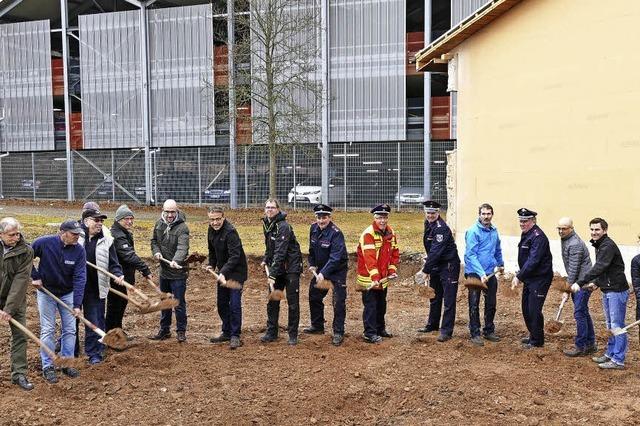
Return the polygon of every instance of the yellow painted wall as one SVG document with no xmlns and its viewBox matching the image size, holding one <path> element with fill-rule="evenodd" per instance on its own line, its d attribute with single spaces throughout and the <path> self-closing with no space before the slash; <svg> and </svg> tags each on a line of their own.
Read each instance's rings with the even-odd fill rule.
<svg viewBox="0 0 640 426">
<path fill-rule="evenodd" d="M 515 210 L 524 205 L 539 212 L 539 223 L 550 238 L 557 238 L 554 228 L 560 216 L 571 216 L 580 235 L 588 239 L 588 221 L 595 216 L 605 217 L 610 224 L 609 234 L 620 244 L 634 245 L 640 229 L 640 0 L 622 0 L 605 2 L 598 0 L 526 0 L 459 46 L 454 52 L 458 54 L 458 115 L 457 214 L 456 227 L 460 236 L 477 217 L 476 206 L 485 201 L 495 205 L 495 221 L 503 235 L 520 235 Z"/>
</svg>

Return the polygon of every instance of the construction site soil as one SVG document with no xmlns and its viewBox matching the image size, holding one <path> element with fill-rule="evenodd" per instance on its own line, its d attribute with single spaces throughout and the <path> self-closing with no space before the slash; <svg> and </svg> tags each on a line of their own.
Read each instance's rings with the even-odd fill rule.
<svg viewBox="0 0 640 426">
<path fill-rule="evenodd" d="M 125 319 L 125 331 L 134 338 L 125 352 L 108 351 L 104 364 L 82 367 L 80 378 L 72 379 L 60 374 L 60 382 L 51 386 L 42 379 L 37 346 L 28 343 L 29 376 L 36 388 L 27 394 L 9 381 L 10 332 L 7 326 L 0 327 L 0 425 L 90 424 L 104 425 L 141 424 L 179 425 L 202 424 L 528 424 L 640 424 L 638 330 L 633 328 L 625 370 L 603 371 L 589 358 L 567 358 L 561 351 L 572 346 L 575 329 L 570 301 L 563 314 L 564 324 L 559 334 L 548 337 L 544 348 L 523 351 L 520 342 L 526 331 L 522 318 L 519 298 L 508 297 L 503 291 L 508 285 L 500 281 L 496 327 L 503 341 L 478 347 L 469 343 L 467 291 L 461 284 L 458 294 L 456 329 L 452 341 L 437 343 L 437 333 L 418 334 L 428 312 L 428 300 L 420 296 L 411 276 L 421 267 L 415 260 L 403 259 L 398 280 L 389 288 L 387 324 L 394 337 L 375 345 L 362 342 L 362 304 L 359 293 L 349 287 L 345 344 L 339 347 L 331 346 L 331 335 L 301 335 L 298 346 L 288 346 L 284 328 L 277 342 L 262 345 L 259 340 L 266 320 L 266 284 L 257 257 L 249 257 L 250 276 L 243 293 L 242 347 L 232 351 L 227 344 L 209 344 L 209 338 L 220 333 L 220 321 L 216 309 L 216 295 L 211 275 L 201 270 L 193 270 L 188 281 L 187 298 L 189 321 L 186 343 L 177 343 L 174 329 L 170 340 L 157 342 L 146 339 L 158 330 L 159 312 L 140 316 L 130 304 Z M 606 336 L 599 292 L 595 292 L 590 303 L 599 346 L 604 347 Z M 308 292 L 309 272 L 301 278 L 301 328 L 309 324 Z M 545 306 L 545 319 L 552 320 L 560 303 L 561 293 L 551 290 Z M 39 331 L 35 295 L 31 291 L 28 297 L 28 325 L 31 330 Z M 332 320 L 331 294 L 327 295 L 325 311 L 328 331 Z M 635 307 L 635 299 L 630 298 L 628 319 Z M 281 309 L 281 325 L 286 324 L 286 309 Z M 154 294 L 140 279 L 139 286 L 149 294 Z M 353 263 L 350 270 L 350 283 L 354 282 Z"/>
</svg>

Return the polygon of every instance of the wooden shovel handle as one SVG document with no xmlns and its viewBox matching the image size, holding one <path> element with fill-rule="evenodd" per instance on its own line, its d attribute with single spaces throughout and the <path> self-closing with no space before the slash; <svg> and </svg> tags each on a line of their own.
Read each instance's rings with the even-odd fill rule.
<svg viewBox="0 0 640 426">
<path fill-rule="evenodd" d="M 107 334 L 106 333 L 88 320 L 81 314 L 76 314 L 76 312 L 69 306 L 43 286 L 38 289 L 42 291 L 48 295 L 64 308 L 78 318 L 86 325 L 97 334 L 103 337 Z"/>
<path fill-rule="evenodd" d="M 560 304 L 558 312 L 557 312 L 555 320 L 558 321 L 562 313 L 563 308 L 565 304 L 568 299 L 568 293 L 564 293 L 563 297 Z"/>
<path fill-rule="evenodd" d="M 129 297 L 125 294 L 111 287 L 109 287 L 109 291 L 110 291 L 119 296 L 127 300 L 135 306 L 141 309 L 145 307 L 144 306 L 138 302 Z"/>
<path fill-rule="evenodd" d="M 170 266 L 171 266 L 171 261 L 161 256 L 159 259 L 163 262 Z M 184 268 L 180 265 L 178 265 L 176 266 L 178 267 L 173 269 L 182 269 Z M 173 268 L 173 266 L 171 267 Z"/>
<path fill-rule="evenodd" d="M 213 269 L 208 268 L 204 266 L 202 266 L 203 269 L 207 271 L 211 274 L 212 274 L 216 282 L 217 280 L 218 282 L 219 276 Z"/>
<path fill-rule="evenodd" d="M 58 359 L 56 353 L 47 346 L 36 336 L 29 329 L 13 318 L 11 318 L 10 321 L 13 325 L 20 329 L 25 335 L 34 341 L 54 360 Z"/>
<path fill-rule="evenodd" d="M 131 290 L 140 296 L 143 300 L 148 301 L 149 297 L 141 291 L 134 286 L 122 279 L 122 283 L 127 289 Z M 86 261 L 87 264 L 102 273 L 106 275 L 112 279 L 116 280 L 119 278 L 105 269 L 90 262 Z"/>
</svg>

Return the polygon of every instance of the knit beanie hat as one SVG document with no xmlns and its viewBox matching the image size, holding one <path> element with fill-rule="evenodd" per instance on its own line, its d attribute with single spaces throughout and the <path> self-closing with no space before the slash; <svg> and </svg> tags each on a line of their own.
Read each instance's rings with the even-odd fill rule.
<svg viewBox="0 0 640 426">
<path fill-rule="evenodd" d="M 115 221 L 119 221 L 124 218 L 127 217 L 134 217 L 134 215 L 131 209 L 125 204 L 122 204 L 117 210 L 115 216 Z"/>
</svg>

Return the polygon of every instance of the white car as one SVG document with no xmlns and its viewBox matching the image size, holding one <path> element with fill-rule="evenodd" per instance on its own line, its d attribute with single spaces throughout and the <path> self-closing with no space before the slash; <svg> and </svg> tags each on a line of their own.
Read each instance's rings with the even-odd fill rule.
<svg viewBox="0 0 640 426">
<path fill-rule="evenodd" d="M 401 187 L 399 192 L 395 196 L 395 203 L 401 202 L 399 204 L 412 205 L 417 205 L 423 203 L 426 199 L 423 194 L 424 189 L 421 187 Z"/>
<path fill-rule="evenodd" d="M 297 185 L 296 187 L 291 189 L 288 195 L 288 203 L 294 203 L 294 197 L 296 202 L 302 202 L 314 204 L 317 204 L 321 202 L 322 196 L 321 186 L 309 186 Z"/>
</svg>

